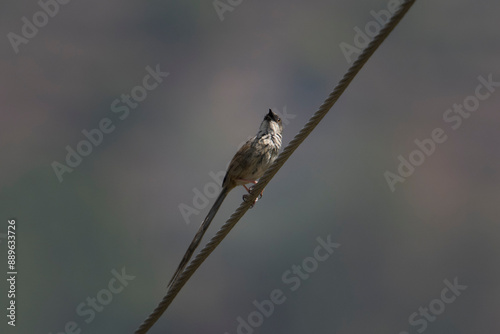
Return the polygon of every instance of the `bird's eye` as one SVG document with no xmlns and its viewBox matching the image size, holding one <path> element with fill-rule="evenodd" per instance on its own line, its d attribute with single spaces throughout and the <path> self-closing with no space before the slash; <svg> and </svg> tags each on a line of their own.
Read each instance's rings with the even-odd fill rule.
<svg viewBox="0 0 500 334">
<path fill-rule="evenodd" d="M 278 122 L 282 121 L 281 120 L 278 116 L 277 121 Z"/>
</svg>

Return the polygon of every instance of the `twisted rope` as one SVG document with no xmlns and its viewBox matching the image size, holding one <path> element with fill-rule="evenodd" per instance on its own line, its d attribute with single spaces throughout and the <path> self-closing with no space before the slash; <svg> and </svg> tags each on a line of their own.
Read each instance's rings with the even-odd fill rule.
<svg viewBox="0 0 500 334">
<path fill-rule="evenodd" d="M 190 263 L 171 286 L 166 295 L 155 309 L 137 330 L 134 334 L 142 334 L 146 333 L 166 310 L 181 289 L 201 264 L 221 242 L 246 212 L 257 197 L 291 155 L 314 129 L 328 112 L 348 86 L 363 66 L 404 16 L 416 0 L 406 0 L 400 6 L 396 12 L 358 57 L 345 74 L 329 96 L 305 125 L 283 151 L 254 187 L 252 192 L 246 201 L 242 202 L 237 209 L 215 235 Z"/>
</svg>

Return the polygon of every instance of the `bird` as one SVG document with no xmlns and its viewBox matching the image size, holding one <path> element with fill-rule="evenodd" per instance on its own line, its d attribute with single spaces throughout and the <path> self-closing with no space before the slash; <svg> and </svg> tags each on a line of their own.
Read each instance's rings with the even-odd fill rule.
<svg viewBox="0 0 500 334">
<path fill-rule="evenodd" d="M 281 118 L 270 109 L 262 121 L 256 135 L 245 142 L 233 157 L 229 165 L 223 180 L 221 191 L 206 217 L 202 222 L 199 228 L 176 270 L 168 284 L 167 288 L 171 287 L 188 263 L 225 198 L 231 190 L 240 185 L 244 187 L 250 195 L 252 187 L 248 188 L 247 184 L 256 184 L 258 179 L 261 177 L 278 156 L 282 141 L 282 134 L 283 128 Z M 246 201 L 249 195 L 243 195 L 243 200 Z M 251 204 L 252 208 L 258 198 Z M 263 197 L 261 192 L 259 197 Z"/>
</svg>

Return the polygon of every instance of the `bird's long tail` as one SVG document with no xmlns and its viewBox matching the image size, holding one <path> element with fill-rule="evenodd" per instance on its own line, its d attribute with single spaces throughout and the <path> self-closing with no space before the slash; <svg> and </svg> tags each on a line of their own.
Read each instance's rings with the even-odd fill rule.
<svg viewBox="0 0 500 334">
<path fill-rule="evenodd" d="M 228 187 L 223 187 L 218 197 L 206 217 L 202 222 L 200 227 L 188 248 L 179 265 L 176 271 L 172 277 L 167 287 L 169 287 L 174 283 L 177 278 L 184 270 L 189 261 L 194 253 L 207 229 L 218 211 L 222 203 L 231 189 L 226 188 Z"/>
</svg>

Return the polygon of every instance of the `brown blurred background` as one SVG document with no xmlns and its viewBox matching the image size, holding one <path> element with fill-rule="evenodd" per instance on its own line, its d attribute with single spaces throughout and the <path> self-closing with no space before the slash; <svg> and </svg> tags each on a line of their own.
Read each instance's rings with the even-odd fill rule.
<svg viewBox="0 0 500 334">
<path fill-rule="evenodd" d="M 285 116 L 284 144 L 288 143 L 323 101 L 350 65 L 340 46 L 355 45 L 356 33 L 386 10 L 391 1 L 241 1 L 221 1 L 232 9 L 218 14 L 212 1 L 74 1 L 49 7 L 54 17 L 38 15 L 40 26 L 35 36 L 13 48 L 11 32 L 22 37 L 23 17 L 30 21 L 42 7 L 35 1 L 8 1 L 0 5 L 2 40 L 0 51 L 0 154 L 2 158 L 0 178 L 0 233 L 5 233 L 9 217 L 17 220 L 17 328 L 7 327 L 5 315 L 0 327 L 2 333 L 60 333 L 73 323 L 84 333 L 132 333 L 162 298 L 168 281 L 213 200 L 214 176 L 224 170 L 239 144 L 255 133 L 269 107 Z M 480 76 L 500 82 L 498 1 L 418 1 L 364 68 L 321 124 L 294 154 L 268 186 L 263 198 L 242 220 L 192 278 L 150 333 L 344 333 L 493 333 L 499 331 L 500 288 L 499 129 L 500 87 L 494 89 L 455 130 L 443 118 L 447 110 L 475 95 Z M 447 137 L 392 193 L 383 173 L 397 173 L 400 155 L 406 160 L 417 147 L 414 141 L 427 139 L 439 127 Z M 64 173 L 60 183 L 52 166 L 55 161 L 66 165 L 67 146 L 76 151 L 86 132 L 97 128 L 104 118 L 114 127 L 71 172 Z M 327 238 L 341 246 L 314 269 L 294 292 L 281 276 L 313 255 L 318 237 Z M 242 188 L 230 193 L 205 238 L 209 239 L 241 202 Z M 254 301 L 265 301 L 276 288 L 282 291 L 286 300 L 260 321 Z M 170 73 L 152 90 L 141 89 L 148 67 Z M 441 293 L 454 278 L 467 287 L 452 303 L 443 303 Z M 120 290 L 112 270 L 134 277 Z M 7 283 L 0 283 L 1 304 L 7 308 Z M 131 94 L 144 100 L 127 105 L 121 94 Z M 6 264 L 6 239 L 0 236 L 1 261 Z M 238 317 L 256 326 L 243 329 Z M 186 219 L 180 211 L 188 207 L 193 213 Z"/>
</svg>

